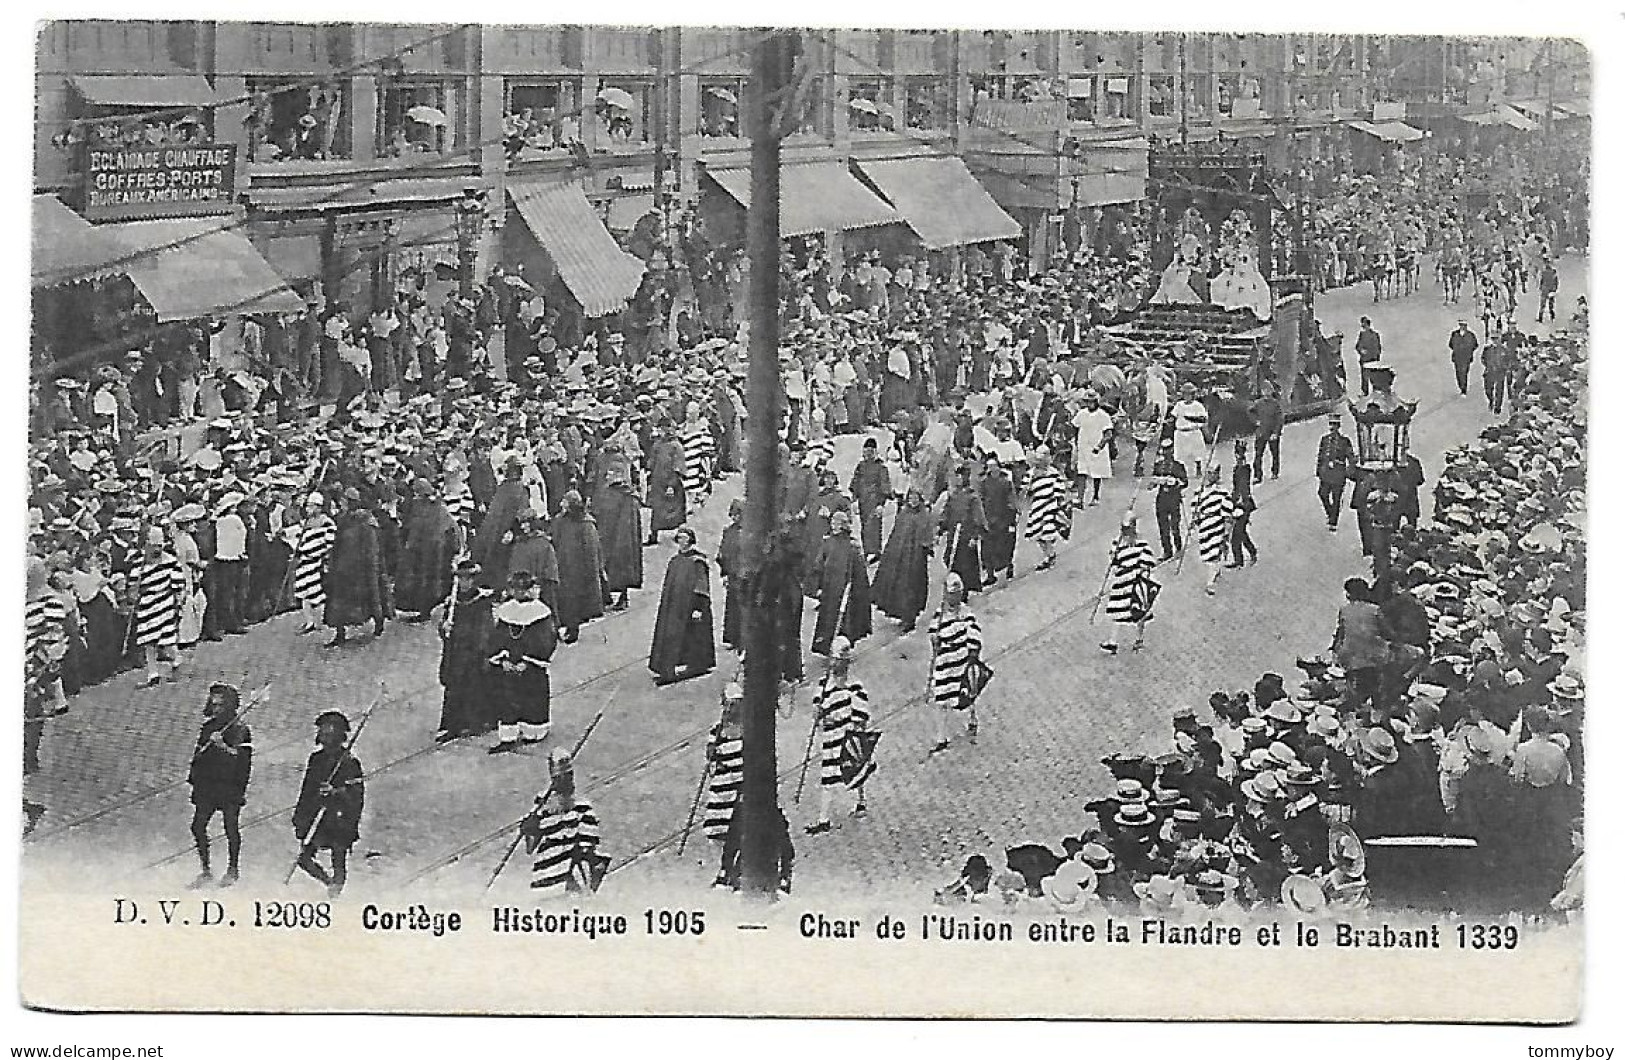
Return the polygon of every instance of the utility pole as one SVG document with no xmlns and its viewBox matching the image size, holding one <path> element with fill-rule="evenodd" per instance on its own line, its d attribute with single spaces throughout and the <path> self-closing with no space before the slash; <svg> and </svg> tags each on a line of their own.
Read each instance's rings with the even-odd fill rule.
<svg viewBox="0 0 1625 1060">
<path fill-rule="evenodd" d="M 778 357 L 780 325 L 780 141 L 789 122 L 775 118 L 793 107 L 791 80 L 800 35 L 791 30 L 765 30 L 753 53 L 749 122 L 751 145 L 751 200 L 746 219 L 746 249 L 749 267 L 749 333 L 746 408 L 748 424 L 744 537 L 746 591 L 742 616 L 745 642 L 742 791 L 738 812 L 742 814 L 741 879 L 745 892 L 764 898 L 777 893 L 780 838 L 776 746 L 776 719 L 780 666 L 783 577 L 773 558 L 778 519 L 780 384 Z"/>
<path fill-rule="evenodd" d="M 1187 107 L 1190 89 L 1188 72 L 1187 45 L 1189 34 L 1181 33 L 1179 40 L 1180 73 L 1179 96 L 1179 113 L 1181 146 L 1188 145 L 1188 122 Z"/>
<path fill-rule="evenodd" d="M 1554 99 L 1555 91 L 1555 58 L 1556 38 L 1549 38 L 1545 44 L 1545 83 L 1546 91 L 1545 112 L 1543 118 L 1543 145 L 1545 181 L 1549 188 L 1555 182 L 1555 169 L 1553 151 L 1553 130 L 1555 123 Z"/>
</svg>

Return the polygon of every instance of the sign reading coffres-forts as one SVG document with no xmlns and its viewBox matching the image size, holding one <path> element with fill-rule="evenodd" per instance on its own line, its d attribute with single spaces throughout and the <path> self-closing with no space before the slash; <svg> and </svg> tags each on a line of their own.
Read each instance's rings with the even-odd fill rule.
<svg viewBox="0 0 1625 1060">
<path fill-rule="evenodd" d="M 236 146 L 228 144 L 176 144 L 121 147 L 91 147 L 86 152 L 83 216 L 92 221 L 125 220 L 224 213 L 232 210 Z"/>
</svg>

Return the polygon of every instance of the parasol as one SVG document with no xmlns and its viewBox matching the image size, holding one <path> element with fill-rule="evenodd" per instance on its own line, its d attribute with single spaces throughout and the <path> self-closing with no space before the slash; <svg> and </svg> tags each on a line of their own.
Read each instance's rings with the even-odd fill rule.
<svg viewBox="0 0 1625 1060">
<path fill-rule="evenodd" d="M 411 107 L 406 113 L 406 117 L 413 121 L 433 127 L 446 127 L 450 123 L 444 112 L 437 108 L 424 105 Z"/>
<path fill-rule="evenodd" d="M 716 87 L 711 87 L 706 90 L 708 95 L 731 104 L 737 105 L 738 101 L 736 96 L 730 91 L 724 88 Z"/>
<path fill-rule="evenodd" d="M 626 110 L 633 110 L 635 105 L 633 97 L 624 90 L 612 87 L 601 90 L 596 98 L 600 101 L 610 106 Z"/>
<path fill-rule="evenodd" d="M 880 112 L 875 102 L 862 98 L 855 98 L 849 101 L 849 108 L 853 110 L 872 115 L 878 115 Z"/>
</svg>

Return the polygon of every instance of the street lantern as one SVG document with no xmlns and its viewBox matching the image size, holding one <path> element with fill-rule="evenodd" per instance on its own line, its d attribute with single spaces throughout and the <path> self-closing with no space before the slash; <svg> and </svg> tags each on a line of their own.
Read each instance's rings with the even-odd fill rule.
<svg viewBox="0 0 1625 1060">
<path fill-rule="evenodd" d="M 1370 393 L 1352 405 L 1351 410 L 1356 423 L 1356 443 L 1361 467 L 1373 471 L 1393 471 L 1405 462 L 1409 452 L 1409 428 L 1418 404 L 1402 401 L 1393 391 L 1394 370 L 1384 362 L 1374 362 L 1363 367 L 1370 383 Z"/>
<path fill-rule="evenodd" d="M 466 187 L 455 208 L 455 227 L 457 240 L 460 294 L 464 298 L 472 298 L 475 284 L 475 272 L 479 242 L 484 230 L 486 221 L 485 208 L 486 193 L 482 188 Z"/>
</svg>

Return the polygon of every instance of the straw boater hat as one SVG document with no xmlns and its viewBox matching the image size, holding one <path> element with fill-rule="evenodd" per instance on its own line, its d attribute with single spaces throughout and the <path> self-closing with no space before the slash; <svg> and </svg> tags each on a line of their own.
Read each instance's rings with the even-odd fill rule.
<svg viewBox="0 0 1625 1060">
<path fill-rule="evenodd" d="M 1327 899 L 1324 891 L 1319 883 L 1311 877 L 1299 874 L 1292 874 L 1283 881 L 1280 894 L 1282 904 L 1295 912 L 1303 914 L 1313 914 L 1321 911 L 1327 906 Z"/>
<path fill-rule="evenodd" d="M 1095 892 L 1099 880 L 1094 869 L 1080 860 L 1070 860 L 1059 866 L 1055 873 L 1043 879 L 1041 885 L 1044 895 L 1057 905 L 1065 907 L 1079 905 Z"/>
</svg>

